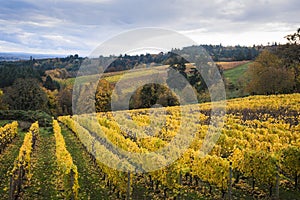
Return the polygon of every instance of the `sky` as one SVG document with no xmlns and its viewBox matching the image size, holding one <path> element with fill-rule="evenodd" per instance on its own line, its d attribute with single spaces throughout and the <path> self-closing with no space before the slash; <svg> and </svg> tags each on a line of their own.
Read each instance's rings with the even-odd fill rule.
<svg viewBox="0 0 300 200">
<path fill-rule="evenodd" d="M 198 44 L 221 44 L 225 46 L 232 45 L 252 46 L 261 44 L 265 45 L 269 42 L 286 43 L 284 36 L 295 32 L 300 26 L 299 12 L 300 0 L 150 0 L 43 0 L 0 0 L 0 52 L 17 52 L 55 54 L 61 54 L 65 55 L 76 54 L 87 56 L 98 46 L 105 41 L 125 31 L 146 27 L 153 27 L 173 30 L 193 40 Z"/>
</svg>

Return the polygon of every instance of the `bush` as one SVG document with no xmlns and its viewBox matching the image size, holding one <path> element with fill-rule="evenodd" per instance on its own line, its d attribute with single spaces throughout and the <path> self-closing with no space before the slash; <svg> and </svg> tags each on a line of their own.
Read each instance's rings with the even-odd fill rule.
<svg viewBox="0 0 300 200">
<path fill-rule="evenodd" d="M 28 122 L 33 123 L 36 121 L 39 121 L 40 126 L 47 127 L 51 127 L 52 125 L 52 116 L 42 111 L 32 111 L 14 110 L 0 110 L 0 120 L 13 120 L 24 121 Z"/>
</svg>

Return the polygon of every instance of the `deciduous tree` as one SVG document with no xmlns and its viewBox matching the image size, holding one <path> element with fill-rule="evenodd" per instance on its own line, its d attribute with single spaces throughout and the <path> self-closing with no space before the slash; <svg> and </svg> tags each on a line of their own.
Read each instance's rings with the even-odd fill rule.
<svg viewBox="0 0 300 200">
<path fill-rule="evenodd" d="M 111 96 L 113 89 L 109 82 L 104 79 L 101 79 L 98 84 L 95 96 L 95 104 L 96 112 L 103 112 L 111 110 Z"/>
<path fill-rule="evenodd" d="M 246 91 L 252 94 L 267 94 L 288 93 L 292 91 L 295 83 L 294 78 L 294 71 L 289 68 L 284 67 L 283 61 L 273 54 L 267 51 L 263 51 L 258 57 L 251 66 L 250 64 L 249 73 L 251 80 L 246 88 Z"/>
</svg>

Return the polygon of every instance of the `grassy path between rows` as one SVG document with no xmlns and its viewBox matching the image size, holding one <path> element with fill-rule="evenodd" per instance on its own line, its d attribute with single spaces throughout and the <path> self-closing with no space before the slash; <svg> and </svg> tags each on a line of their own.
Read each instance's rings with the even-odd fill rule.
<svg viewBox="0 0 300 200">
<path fill-rule="evenodd" d="M 8 173 L 7 172 L 11 171 L 13 167 L 15 158 L 17 157 L 19 153 L 19 149 L 22 145 L 25 133 L 18 130 L 18 135 L 11 144 L 8 145 L 5 149 L 0 155 L 0 195 L 1 199 L 8 199 L 9 195 L 9 186 L 10 178 Z"/>
<path fill-rule="evenodd" d="M 30 181 L 29 186 L 24 189 L 24 193 L 21 195 L 21 199 L 28 200 L 49 199 L 60 199 L 59 193 L 57 191 L 56 184 L 57 176 L 56 174 L 57 170 L 55 152 L 55 140 L 54 135 L 51 128 L 43 129 L 45 128 L 40 128 L 40 134 L 34 150 L 32 156 L 32 162 L 31 169 L 32 177 Z"/>
<path fill-rule="evenodd" d="M 77 165 L 79 176 L 79 183 L 80 187 L 79 192 L 79 199 L 99 199 L 103 200 L 108 199 L 116 199 L 113 197 L 109 197 L 109 191 L 105 187 L 105 183 L 101 180 L 100 171 L 94 164 L 90 157 L 81 144 L 70 130 L 65 127 L 66 126 L 61 125 L 62 131 L 65 141 L 68 150 L 72 156 L 73 162 Z"/>
</svg>

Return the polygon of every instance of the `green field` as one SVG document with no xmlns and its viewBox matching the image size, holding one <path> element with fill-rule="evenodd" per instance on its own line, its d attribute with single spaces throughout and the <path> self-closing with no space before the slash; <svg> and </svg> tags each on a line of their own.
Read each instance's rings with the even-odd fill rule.
<svg viewBox="0 0 300 200">
<path fill-rule="evenodd" d="M 253 62 L 248 62 L 250 63 L 243 64 L 234 68 L 230 69 L 224 71 L 224 74 L 225 78 L 229 79 L 234 85 L 236 85 L 239 78 L 242 77 L 249 67 L 252 63 Z"/>
</svg>

